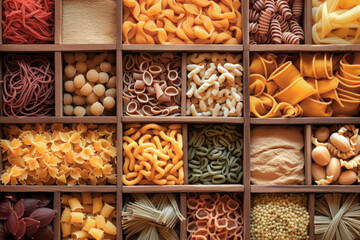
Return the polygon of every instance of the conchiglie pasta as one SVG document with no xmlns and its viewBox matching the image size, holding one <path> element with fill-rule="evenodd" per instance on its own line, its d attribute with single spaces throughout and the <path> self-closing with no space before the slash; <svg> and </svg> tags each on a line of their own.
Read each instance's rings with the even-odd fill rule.
<svg viewBox="0 0 360 240">
<path fill-rule="evenodd" d="M 212 1 L 213 0 L 199 1 L 184 0 L 186 1 L 176 2 L 164 0 L 148 1 L 147 3 L 134 0 L 123 0 L 124 8 L 124 21 L 122 26 L 124 43 L 127 44 L 221 44 L 239 44 L 242 40 L 242 17 L 240 12 L 241 6 L 240 0 Z"/>
</svg>

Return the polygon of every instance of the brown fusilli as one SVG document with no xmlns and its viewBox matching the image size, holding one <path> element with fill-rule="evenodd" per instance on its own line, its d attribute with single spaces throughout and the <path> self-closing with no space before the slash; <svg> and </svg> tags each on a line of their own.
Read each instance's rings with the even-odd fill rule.
<svg viewBox="0 0 360 240">
<path fill-rule="evenodd" d="M 291 19 L 289 23 L 290 23 L 291 32 L 292 32 L 297 36 L 298 36 L 300 40 L 304 40 L 304 32 L 303 30 L 297 21 L 293 19 Z"/>
<path fill-rule="evenodd" d="M 268 10 L 263 11 L 260 17 L 259 24 L 259 31 L 258 31 L 260 35 L 265 35 L 267 34 L 269 30 L 270 24 L 272 17 L 271 11 L 267 9 Z"/>
<path fill-rule="evenodd" d="M 292 17 L 292 13 L 287 1 L 285 0 L 278 0 L 276 3 L 277 6 L 279 11 L 285 20 L 287 20 L 291 18 Z"/>
<path fill-rule="evenodd" d="M 282 41 L 287 44 L 299 44 L 300 40 L 299 37 L 294 34 L 290 32 L 284 32 L 282 35 Z"/>
<path fill-rule="evenodd" d="M 281 44 L 282 40 L 282 34 L 280 24 L 278 20 L 274 19 L 273 19 L 271 23 L 271 30 L 270 28 L 271 33 L 271 37 L 273 42 L 277 44 Z"/>
</svg>

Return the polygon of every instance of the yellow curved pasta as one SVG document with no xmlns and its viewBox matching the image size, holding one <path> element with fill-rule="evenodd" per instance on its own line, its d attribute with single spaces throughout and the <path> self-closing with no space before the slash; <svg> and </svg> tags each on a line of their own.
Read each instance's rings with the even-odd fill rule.
<svg viewBox="0 0 360 240">
<path fill-rule="evenodd" d="M 183 184 L 184 177 L 183 168 L 183 152 L 182 147 L 183 147 L 181 131 L 181 124 L 160 125 L 156 124 L 145 124 L 137 126 L 125 125 L 123 148 L 124 163 L 123 164 L 123 175 L 122 180 L 125 185 L 148 184 L 156 184 L 160 185 L 171 184 Z"/>
<path fill-rule="evenodd" d="M 303 116 L 310 117 L 351 116 L 355 116 L 359 113 L 360 99 L 360 53 L 348 53 L 344 55 L 338 55 L 326 53 L 300 53 L 300 56 L 296 55 L 281 55 L 277 56 L 267 53 L 260 55 L 256 53 L 252 57 L 250 68 L 250 111 L 252 115 L 260 118 L 279 117 L 299 117 Z M 294 57 L 299 57 L 294 61 Z"/>
<path fill-rule="evenodd" d="M 138 1 L 134 0 L 124 0 L 124 20 L 122 28 L 123 40 L 125 44 L 224 44 L 240 44 L 242 40 L 242 16 L 240 12 L 241 6 L 240 0 L 209 1 L 191 0 L 178 1 L 170 0 L 142 0 Z"/>
<path fill-rule="evenodd" d="M 313 2 L 312 18 L 313 20 L 312 34 L 314 43 L 319 44 L 360 44 L 360 29 L 359 25 L 360 17 L 360 2 L 356 0 L 338 1 L 340 0 L 317 0 Z"/>
</svg>

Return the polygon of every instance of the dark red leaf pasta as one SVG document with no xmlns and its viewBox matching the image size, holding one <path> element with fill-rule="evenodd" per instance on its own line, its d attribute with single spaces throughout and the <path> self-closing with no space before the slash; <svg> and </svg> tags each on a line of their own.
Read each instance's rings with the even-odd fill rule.
<svg viewBox="0 0 360 240">
<path fill-rule="evenodd" d="M 4 72 L 2 93 L 3 103 L 3 114 L 7 116 L 12 116 L 16 117 L 25 116 L 43 116 L 54 115 L 55 101 L 54 93 L 55 91 L 55 79 L 54 75 L 53 64 L 49 56 L 41 55 L 22 55 L 10 54 L 4 56 Z"/>
<path fill-rule="evenodd" d="M 2 20 L 3 36 L 3 42 L 6 44 L 37 44 L 54 43 L 54 7 L 55 5 L 54 0 L 4 0 L 2 4 L 3 6 L 3 16 Z"/>
</svg>

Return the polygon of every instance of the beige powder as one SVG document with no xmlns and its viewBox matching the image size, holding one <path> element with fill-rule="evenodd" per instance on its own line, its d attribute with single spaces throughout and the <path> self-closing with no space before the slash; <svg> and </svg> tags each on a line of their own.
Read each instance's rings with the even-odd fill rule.
<svg viewBox="0 0 360 240">
<path fill-rule="evenodd" d="M 252 184 L 259 185 L 285 185 L 304 184 L 304 175 L 303 171 L 304 165 L 304 155 L 302 150 L 304 145 L 301 128 L 280 126 L 263 126 L 259 127 L 255 127 L 251 131 L 250 162 L 251 180 Z"/>
<path fill-rule="evenodd" d="M 64 44 L 116 44 L 116 0 L 63 0 L 63 19 L 62 42 Z"/>
</svg>

